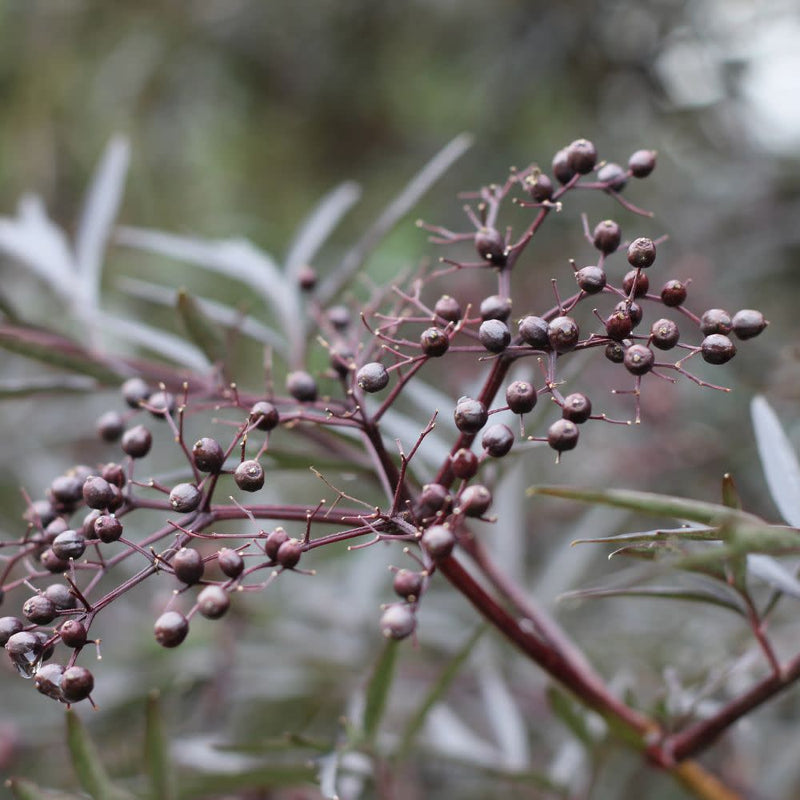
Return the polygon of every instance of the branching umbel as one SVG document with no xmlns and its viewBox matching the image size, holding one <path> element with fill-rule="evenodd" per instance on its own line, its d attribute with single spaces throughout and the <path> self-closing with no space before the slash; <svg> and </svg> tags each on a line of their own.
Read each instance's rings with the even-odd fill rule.
<svg viewBox="0 0 800 800">
<path fill-rule="evenodd" d="M 700 386 L 721 389 L 686 369 L 692 358 L 721 366 L 736 355 L 735 341 L 755 337 L 767 324 L 755 310 L 691 312 L 686 305 L 689 276 L 658 275 L 660 239 L 624 235 L 618 221 L 583 222 L 588 253 L 565 258 L 563 273 L 552 277 L 552 297 L 534 311 L 531 297 L 513 297 L 511 275 L 523 259 L 536 263 L 532 243 L 549 214 L 568 209 L 579 188 L 605 193 L 628 215 L 647 215 L 620 195 L 629 180 L 646 178 L 656 165 L 653 151 L 634 152 L 626 167 L 598 162 L 593 144 L 580 139 L 555 155 L 551 178 L 535 165 L 511 173 L 506 182 L 463 195 L 469 230 L 459 232 L 420 222 L 436 245 L 472 244 L 475 254 L 463 261 L 450 252 L 407 283 L 378 290 L 364 309 L 326 303 L 316 295 L 316 275 L 310 267 L 296 268 L 294 278 L 306 298 L 302 325 L 311 347 L 293 338 L 284 373 L 270 369 L 265 394 L 248 393 L 231 383 L 223 349 L 213 374 L 187 369 L 171 381 L 163 368 L 128 362 L 125 369 L 140 372 L 121 386 L 127 410 L 111 409 L 98 420 L 98 432 L 114 454 L 108 464 L 76 467 L 55 479 L 25 510 L 26 527 L 0 550 L 0 595 L 16 615 L 0 618 L 0 640 L 18 671 L 46 695 L 69 705 L 91 697 L 95 685 L 84 655 L 97 615 L 144 581 L 171 581 L 176 592 L 154 624 L 155 639 L 165 647 L 178 647 L 189 634 L 193 617 L 222 618 L 239 593 L 265 590 L 276 580 L 312 580 L 313 550 L 337 542 L 350 542 L 352 551 L 379 541 L 396 541 L 405 566 L 393 566 L 396 600 L 382 608 L 379 625 L 382 635 L 399 640 L 412 635 L 427 586 L 440 572 L 497 630 L 586 705 L 628 729 L 657 764 L 674 772 L 706 797 L 730 797 L 710 777 L 674 759 L 694 755 L 726 726 L 691 727 L 666 742 L 658 724 L 614 696 L 559 626 L 497 570 L 469 523 L 492 518 L 492 486 L 482 482 L 483 465 L 531 442 L 546 442 L 558 458 L 578 445 L 582 425 L 595 422 L 639 424 L 646 385 L 687 378 Z M 480 390 L 437 412 L 452 415 L 457 429 L 448 454 L 428 476 L 416 460 L 437 423 L 435 413 L 413 442 L 397 442 L 384 428 L 385 417 L 422 369 L 431 362 L 458 366 Z M 250 502 L 271 478 L 265 466 L 274 441 L 293 438 L 320 480 L 320 493 L 303 504 Z M 618 393 L 632 395 L 629 420 L 612 420 L 600 409 L 602 398 L 565 388 L 563 367 L 573 353 L 591 351 L 617 375 Z M 337 476 L 317 467 L 319 457 L 332 454 L 373 474 L 370 489 L 383 493 L 377 504 L 337 488 Z M 148 458 L 153 441 L 169 437 L 181 453 L 185 476 L 167 485 L 156 479 Z M 474 306 L 460 300 L 460 283 L 467 269 L 489 272 L 496 277 L 496 291 Z M 530 222 L 521 232 L 504 226 L 501 215 L 509 202 L 530 211 Z M 526 415 L 545 400 L 552 402 L 551 420 L 540 430 L 525 425 Z M 512 364 L 532 358 L 540 380 L 508 380 Z M 145 531 L 136 523 L 140 509 L 162 512 L 162 525 Z M 314 370 L 309 354 L 315 340 L 327 351 L 328 369 Z M 245 532 L 226 533 L 215 530 L 220 522 L 245 520 Z M 184 439 L 188 420 L 206 431 L 195 443 Z M 501 413 L 519 420 L 512 426 L 491 419 Z M 125 562 L 125 580 L 115 584 L 115 571 Z"/>
</svg>

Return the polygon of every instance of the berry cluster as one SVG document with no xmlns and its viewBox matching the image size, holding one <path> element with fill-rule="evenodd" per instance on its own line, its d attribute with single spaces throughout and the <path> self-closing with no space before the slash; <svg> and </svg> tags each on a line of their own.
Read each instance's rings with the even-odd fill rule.
<svg viewBox="0 0 800 800">
<path fill-rule="evenodd" d="M 0 603 L 13 591 L 29 591 L 17 615 L 0 617 L 0 641 L 14 666 L 44 694 L 68 704 L 90 698 L 95 683 L 91 672 L 76 661 L 87 644 L 97 615 L 132 588 L 151 578 L 171 580 L 174 595 L 154 624 L 154 639 L 167 649 L 179 646 L 187 637 L 193 617 L 223 618 L 238 593 L 262 590 L 284 573 L 314 574 L 298 566 L 312 549 L 336 542 L 367 539 L 355 548 L 384 540 L 400 541 L 413 567 L 392 567 L 397 601 L 383 608 L 379 627 L 386 637 L 402 640 L 415 632 L 417 607 L 433 574 L 461 549 L 469 555 L 470 520 L 488 518 L 493 492 L 480 478 L 483 463 L 506 457 L 520 440 L 545 442 L 559 455 L 577 446 L 580 426 L 591 420 L 612 422 L 584 391 L 561 392 L 564 358 L 581 351 L 596 351 L 629 382 L 618 392 L 635 396 L 634 422 L 639 422 L 642 381 L 689 379 L 702 386 L 720 388 L 689 372 L 684 364 L 696 356 L 715 366 L 735 356 L 735 341 L 756 337 L 767 325 L 761 312 L 745 309 L 732 315 L 718 307 L 697 315 L 686 306 L 688 279 L 666 279 L 659 290 L 650 286 L 662 240 L 640 237 L 624 240 L 618 221 L 582 222 L 591 253 L 580 262 L 569 259 L 568 281 L 552 280 L 553 298 L 542 308 L 532 310 L 530 297 L 512 298 L 512 273 L 545 219 L 577 189 L 605 192 L 627 213 L 646 214 L 621 196 L 629 180 L 646 178 L 656 166 L 655 152 L 634 152 L 626 167 L 598 161 L 593 143 L 579 139 L 554 156 L 551 178 L 535 165 L 512 173 L 505 182 L 465 195 L 471 230 L 461 233 L 419 222 L 436 244 L 472 243 L 478 260 L 446 258 L 405 286 L 378 293 L 360 317 L 343 304 L 322 308 L 315 298 L 316 272 L 308 266 L 297 277 L 330 367 L 322 373 L 296 368 L 284 374 L 285 391 L 248 395 L 233 384 L 186 380 L 156 387 L 135 376 L 120 389 L 126 410 L 109 410 L 97 422 L 98 437 L 116 450 L 115 460 L 91 467 L 80 465 L 53 479 L 43 498 L 27 502 L 26 529 L 18 539 L 0 543 Z M 426 483 L 408 466 L 437 422 L 435 413 L 407 452 L 386 436 L 380 421 L 422 367 L 444 358 L 461 360 L 481 372 L 481 391 L 452 401 L 456 432 L 449 455 Z M 386 500 L 377 506 L 345 493 L 318 472 L 328 495 L 309 504 L 252 504 L 229 497 L 232 491 L 252 496 L 266 485 L 265 457 L 275 436 L 304 440 L 311 468 L 314 451 L 332 452 L 371 465 Z M 183 460 L 182 480 L 168 485 L 142 472 L 155 439 L 174 440 Z M 474 304 L 459 299 L 460 276 L 467 270 L 483 270 L 494 278 L 493 292 Z M 504 201 L 533 211 L 529 226 L 518 235 L 498 223 Z M 558 417 L 539 433 L 527 433 L 523 421 L 548 394 Z M 140 508 L 163 513 L 164 524 L 156 530 L 140 530 L 136 513 Z M 540 381 L 510 376 L 512 365 L 533 358 L 541 373 Z M 253 526 L 245 533 L 215 533 L 215 523 L 236 518 Z M 134 573 L 108 590 L 108 580 L 123 561 L 135 566 Z M 205 434 L 192 443 L 184 437 L 187 419 L 202 425 Z M 519 433 L 491 416 L 502 412 L 519 417 Z M 677 322 L 699 331 L 699 342 L 685 340 Z M 654 321 L 645 323 L 646 308 L 658 308 Z M 257 520 L 268 520 L 275 528 L 261 529 Z M 338 431 L 359 435 L 357 439 L 332 435 Z M 449 293 L 433 289 L 447 280 Z M 299 526 L 294 537 L 282 526 Z"/>
</svg>

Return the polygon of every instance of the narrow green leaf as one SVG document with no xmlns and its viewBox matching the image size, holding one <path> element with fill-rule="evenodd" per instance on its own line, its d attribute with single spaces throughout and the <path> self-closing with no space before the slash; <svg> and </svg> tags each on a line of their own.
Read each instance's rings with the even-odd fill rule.
<svg viewBox="0 0 800 800">
<path fill-rule="evenodd" d="M 662 529 L 640 532 L 623 533 L 605 537 L 587 538 L 577 539 L 570 543 L 573 545 L 590 543 L 631 544 L 647 544 L 659 542 L 667 542 L 677 540 L 700 541 L 720 541 L 719 529 L 708 527 L 681 527 L 670 529 Z"/>
<path fill-rule="evenodd" d="M 26 397 L 38 394 L 49 394 L 82 393 L 97 391 L 98 383 L 88 376 L 60 375 L 54 376 L 33 377 L 0 381 L 0 399 L 8 399 L 18 397 Z"/>
<path fill-rule="evenodd" d="M 560 595 L 559 600 L 625 596 L 688 601 L 711 604 L 745 615 L 745 611 L 734 598 L 712 590 L 690 590 L 677 587 L 661 586 L 649 586 L 645 587 L 615 587 L 583 589 L 568 592 Z"/>
<path fill-rule="evenodd" d="M 316 777 L 314 766 L 310 764 L 282 764 L 267 766 L 252 770 L 242 770 L 234 772 L 213 773 L 200 773 L 182 778 L 178 792 L 179 800 L 195 800 L 199 797 L 211 797 L 219 795 L 229 797 L 237 792 L 256 789 L 261 790 L 295 786 L 314 782 Z"/>
<path fill-rule="evenodd" d="M 431 710 L 443 698 L 480 639 L 488 628 L 481 625 L 470 637 L 450 661 L 432 686 L 420 705 L 407 723 L 396 753 L 397 760 L 402 760 L 406 757 L 419 733 L 422 729 Z"/>
<path fill-rule="evenodd" d="M 195 299 L 183 289 L 178 291 L 176 307 L 188 334 L 191 340 L 199 347 L 212 363 L 217 364 L 223 362 L 225 355 L 225 338 L 219 326 L 204 313 Z"/>
<path fill-rule="evenodd" d="M 149 780 L 152 800 L 172 800 L 175 796 L 175 786 L 169 754 L 168 743 L 165 736 L 161 709 L 158 692 L 152 692 L 148 698 L 146 709 L 145 742 L 145 765 Z"/>
<path fill-rule="evenodd" d="M 588 751 L 595 745 L 595 738 L 588 727 L 584 711 L 564 692 L 552 683 L 546 688 L 546 695 L 552 711 L 583 745 Z"/>
<path fill-rule="evenodd" d="M 67 729 L 67 741 L 74 770 L 82 788 L 96 800 L 132 800 L 132 795 L 114 786 L 106 771 L 99 754 L 87 731 L 77 715 L 74 711 L 68 709 L 66 713 Z"/>
<path fill-rule="evenodd" d="M 565 487 L 540 486 L 527 489 L 528 495 L 544 495 L 618 507 L 649 514 L 688 520 L 708 525 L 721 525 L 735 523 L 748 524 L 761 523 L 755 516 L 720 505 L 671 496 L 632 490 L 617 489 L 599 490 Z"/>
<path fill-rule="evenodd" d="M 387 705 L 388 697 L 394 676 L 398 647 L 397 640 L 387 639 L 370 678 L 366 691 L 366 700 L 362 725 L 363 735 L 368 742 L 373 743 Z"/>
<path fill-rule="evenodd" d="M 0 324 L 0 347 L 28 358 L 73 372 L 88 375 L 96 379 L 101 383 L 115 385 L 119 382 L 120 376 L 101 356 L 89 352 L 75 342 L 53 333 L 41 330 L 6 324 Z"/>
<path fill-rule="evenodd" d="M 10 790 L 15 800 L 83 800 L 80 796 L 52 790 L 43 789 L 30 781 L 22 779 L 11 779 L 5 782 L 5 786 Z"/>
</svg>

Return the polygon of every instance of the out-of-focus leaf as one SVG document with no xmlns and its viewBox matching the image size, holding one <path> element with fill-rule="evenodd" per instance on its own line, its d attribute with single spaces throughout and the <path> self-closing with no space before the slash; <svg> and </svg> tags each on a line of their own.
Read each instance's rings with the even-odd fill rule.
<svg viewBox="0 0 800 800">
<path fill-rule="evenodd" d="M 487 631 L 487 626 L 479 626 L 452 658 L 431 687 L 420 705 L 405 726 L 400 745 L 397 751 L 397 757 L 402 760 L 408 753 L 419 732 L 423 727 L 430 712 L 443 698 L 471 654 L 480 638 Z"/>
<path fill-rule="evenodd" d="M 0 312 L 10 323 L 20 323 L 21 321 L 19 314 L 8 298 L 4 294 L 0 293 Z"/>
<path fill-rule="evenodd" d="M 176 307 L 189 336 L 205 355 L 211 363 L 216 364 L 220 363 L 224 360 L 225 352 L 225 342 L 224 337 L 217 324 L 207 317 L 194 298 L 182 289 L 178 291 Z"/>
<path fill-rule="evenodd" d="M 77 263 L 83 308 L 87 311 L 97 309 L 103 259 L 112 226 L 118 212 L 122 197 L 130 158 L 130 147 L 127 138 L 118 135 L 111 139 L 97 167 L 88 190 L 75 238 L 75 259 Z"/>
<path fill-rule="evenodd" d="M 352 181 L 348 181 L 341 184 L 324 196 L 303 222 L 293 238 L 286 255 L 285 268 L 287 278 L 296 283 L 297 274 L 301 267 L 311 263 L 320 248 L 325 242 L 342 218 L 359 199 L 361 195 L 361 190 L 358 184 Z"/>
<path fill-rule="evenodd" d="M 11 779 L 6 782 L 6 786 L 11 792 L 15 800 L 85 800 L 82 796 L 53 790 L 43 789 L 30 781 L 22 779 Z"/>
<path fill-rule="evenodd" d="M 576 590 L 564 593 L 559 599 L 566 600 L 589 598 L 600 598 L 625 596 L 687 601 L 711 604 L 733 611 L 741 615 L 745 615 L 745 611 L 733 594 L 720 591 L 715 591 L 709 586 L 708 588 L 691 590 L 678 587 L 662 586 L 646 586 L 644 587 L 601 587 Z"/>
<path fill-rule="evenodd" d="M 473 138 L 470 134 L 462 133 L 453 139 L 422 168 L 395 199 L 385 208 L 378 218 L 355 245 L 347 252 L 337 269 L 318 288 L 317 295 L 323 305 L 331 301 L 349 282 L 359 270 L 368 256 L 377 246 L 387 234 L 413 207 L 429 189 L 471 146 Z"/>
<path fill-rule="evenodd" d="M 501 758 L 496 748 L 463 722 L 447 705 L 441 703 L 432 708 L 426 720 L 426 739 L 436 753 L 473 763 L 473 765 L 500 770 Z"/>
<path fill-rule="evenodd" d="M 184 368 L 205 372 L 210 368 L 210 364 L 204 353 L 194 345 L 179 336 L 141 322 L 107 314 L 99 309 L 95 314 L 95 320 L 114 322 L 104 330 L 117 337 L 143 347 Z"/>
<path fill-rule="evenodd" d="M 800 599 L 800 581 L 789 571 L 773 558 L 767 555 L 759 554 L 748 554 L 747 559 L 747 572 L 772 586 L 776 589 L 795 598 Z"/>
<path fill-rule="evenodd" d="M 373 670 L 366 689 L 366 698 L 362 726 L 364 736 L 369 743 L 373 743 L 385 711 L 394 676 L 398 649 L 398 642 L 393 639 L 387 639 Z"/>
<path fill-rule="evenodd" d="M 221 773 L 207 772 L 181 777 L 178 792 L 179 800 L 195 800 L 199 797 L 228 796 L 238 791 L 261 789 L 274 789 L 294 786 L 304 783 L 313 783 L 315 779 L 315 767 L 307 762 L 300 764 L 281 764 L 264 766 L 256 769 L 245 769 L 234 772 L 225 772 Z"/>
<path fill-rule="evenodd" d="M 575 539 L 570 545 L 593 543 L 606 543 L 617 544 L 621 542 L 628 544 L 650 544 L 661 541 L 680 540 L 717 541 L 721 538 L 717 528 L 703 527 L 684 527 L 669 529 L 659 529 L 641 532 L 632 532 L 603 537 Z"/>
<path fill-rule="evenodd" d="M 726 507 L 736 509 L 742 509 L 741 499 L 732 476 L 726 473 L 723 477 L 722 482 L 722 495 L 723 503 Z"/>
<path fill-rule="evenodd" d="M 800 467 L 795 451 L 774 411 L 764 397 L 756 396 L 751 403 L 751 415 L 760 459 L 770 494 L 782 517 L 789 524 L 795 527 L 800 527 Z"/>
<path fill-rule="evenodd" d="M 158 693 L 154 692 L 148 697 L 146 709 L 145 734 L 145 765 L 149 780 L 151 800 L 172 800 L 175 796 L 175 784 L 172 772 L 168 743 L 164 732 L 163 721 Z"/>
<path fill-rule="evenodd" d="M 483 666 L 480 671 L 480 682 L 484 703 L 485 712 L 501 754 L 503 767 L 515 771 L 521 771 L 527 767 L 530 759 L 527 729 L 517 702 L 513 698 L 506 684 L 498 670 L 492 666 Z"/>
<path fill-rule="evenodd" d="M 553 684 L 547 686 L 546 695 L 552 711 L 583 745 L 586 749 L 591 750 L 595 744 L 595 736 L 588 726 L 584 710 L 580 707 L 564 692 Z"/>
<path fill-rule="evenodd" d="M 341 754 L 339 751 L 335 751 L 317 759 L 319 788 L 322 795 L 327 800 L 338 800 L 338 795 L 336 789 Z"/>
<path fill-rule="evenodd" d="M 93 377 L 103 384 L 118 384 L 120 376 L 101 356 L 91 353 L 76 343 L 59 335 L 46 331 L 7 324 L 0 324 L 0 347 L 15 353 L 52 366 Z"/>
<path fill-rule="evenodd" d="M 101 758 L 81 721 L 74 711 L 68 710 L 66 714 L 67 728 L 67 742 L 71 757 L 72 764 L 79 782 L 83 789 L 96 800 L 133 800 L 133 796 L 113 784 L 106 771 Z"/>
<path fill-rule="evenodd" d="M 0 399 L 5 399 L 30 396 L 38 394 L 86 393 L 98 390 L 98 382 L 89 377 L 69 375 L 62 376 L 32 377 L 0 381 Z"/>
<path fill-rule="evenodd" d="M 242 313 L 237 309 L 206 298 L 199 298 L 194 299 L 205 315 L 222 326 L 234 329 L 255 340 L 271 347 L 280 354 L 286 355 L 286 341 L 278 332 L 262 323 L 252 316 Z M 131 278 L 122 278 L 118 283 L 121 290 L 129 294 L 163 306 L 175 307 L 178 291 L 165 286 Z"/>
<path fill-rule="evenodd" d="M 17 218 L 0 217 L 0 250 L 26 265 L 48 283 L 55 292 L 68 299 L 72 298 L 77 276 L 75 262 L 67 239 L 63 231 L 48 218 L 41 198 L 34 195 L 25 195 L 19 200 Z"/>
<path fill-rule="evenodd" d="M 724 526 L 734 523 L 764 525 L 756 516 L 720 505 L 665 495 L 632 490 L 617 489 L 597 490 L 567 487 L 537 486 L 526 490 L 529 495 L 537 494 L 619 507 L 652 515 L 656 515 L 688 520 L 703 524 Z M 720 533 L 725 534 L 724 528 Z"/>
</svg>

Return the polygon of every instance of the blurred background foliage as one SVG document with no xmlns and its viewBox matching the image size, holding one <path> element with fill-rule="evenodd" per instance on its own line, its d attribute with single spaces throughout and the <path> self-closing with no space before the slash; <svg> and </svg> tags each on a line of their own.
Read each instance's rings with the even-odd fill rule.
<svg viewBox="0 0 800 800">
<path fill-rule="evenodd" d="M 362 200 L 343 222 L 316 265 L 322 274 L 412 175 L 455 134 L 470 131 L 476 145 L 426 197 L 415 214 L 433 222 L 464 228 L 456 192 L 503 179 L 509 167 L 539 161 L 546 170 L 555 151 L 581 135 L 594 140 L 602 157 L 623 162 L 642 146 L 660 153 L 655 177 L 627 189 L 630 200 L 655 212 L 655 221 L 637 220 L 594 197 L 549 223 L 515 281 L 537 299 L 553 275 L 568 276 L 567 258 L 590 258 L 576 214 L 585 208 L 593 221 L 613 215 L 637 235 L 670 235 L 659 255 L 657 280 L 692 275 L 691 307 L 762 308 L 772 325 L 724 370 L 730 396 L 687 385 L 644 392 L 644 426 L 632 432 L 595 424 L 577 453 L 555 470 L 549 452 L 533 454 L 508 485 L 509 496 L 533 482 L 624 485 L 717 500 L 721 473 L 733 471 L 748 508 L 776 519 L 761 476 L 745 409 L 753 393 L 766 392 L 797 442 L 800 350 L 795 342 L 800 199 L 800 14 L 793 2 L 730 0 L 607 0 L 596 2 L 410 0 L 399 4 L 358 0 L 210 0 L 115 3 L 85 0 L 29 0 L 0 3 L 0 212 L 10 216 L 25 191 L 42 195 L 51 217 L 69 232 L 77 223 L 83 191 L 110 135 L 121 132 L 132 140 L 132 159 L 120 223 L 209 237 L 246 236 L 268 252 L 281 257 L 298 224 L 319 198 L 341 181 L 355 179 L 363 188 Z M 122 712 L 154 684 L 170 687 L 179 732 L 207 730 L 222 717 L 231 738 L 278 735 L 282 730 L 320 727 L 328 737 L 377 646 L 376 606 L 388 597 L 383 569 L 367 552 L 357 578 L 370 587 L 357 602 L 330 607 L 339 590 L 335 563 L 297 603 L 288 585 L 277 589 L 266 604 L 246 611 L 269 632 L 271 655 L 265 656 L 250 626 L 224 625 L 171 654 L 156 653 L 147 636 L 153 600 L 118 612 L 134 633 L 115 644 L 98 695 L 109 712 L 94 721 L 99 728 L 133 724 Z M 112 402 L 110 395 L 85 403 L 62 398 L 4 402 L 0 423 L 5 438 L 1 522 L 6 530 L 19 530 L 20 484 L 37 492 L 76 457 L 106 459 L 92 440 L 93 418 Z M 703 641 L 707 619 L 686 622 L 644 606 L 603 601 L 563 615 L 565 623 L 621 684 L 648 673 L 656 696 L 664 663 L 676 669 L 694 656 L 651 647 L 671 632 L 689 642 Z M 531 569 L 524 576 L 547 600 L 606 569 L 603 553 L 564 549 L 580 526 L 604 533 L 635 524 L 616 514 L 575 510 L 552 501 L 536 500 L 536 537 L 525 544 L 498 534 L 501 561 L 516 569 L 521 547 Z M 5 679 L 0 686 L 0 766 L 24 774 L 42 742 L 58 742 L 60 709 Z M 476 620 L 457 598 L 430 596 L 421 621 L 423 656 L 408 648 L 403 680 L 421 682 L 445 662 Z M 109 250 L 104 281 L 112 297 L 122 275 L 208 290 L 207 276 L 133 251 Z M 381 282 L 437 253 L 409 218 L 387 240 L 369 263 L 370 276 Z M 58 306 L 37 283 L 8 259 L 0 261 L 1 289 L 25 319 L 60 326 Z M 542 717 L 541 685 L 523 662 L 505 672 L 527 713 Z M 649 797 L 665 796 L 633 759 L 603 796 L 600 776 L 597 796 L 634 797 L 647 780 Z M 419 768 L 407 797 L 452 797 L 442 776 Z M 563 759 L 560 729 L 529 734 Z M 724 655 L 729 642 L 720 634 L 700 660 L 703 666 Z M 227 638 L 245 639 L 235 665 L 223 666 Z M 110 737 L 122 773 L 132 761 L 126 744 Z M 612 609 L 624 627 L 619 645 L 606 622 Z M 2 362 L 7 375 L 29 368 L 9 355 Z M 489 796 L 494 789 L 479 782 L 460 796 Z M 231 303 L 238 288 L 214 285 L 213 290 Z M 54 749 L 52 777 L 62 764 Z M 472 692 L 469 673 L 459 691 Z"/>
</svg>

